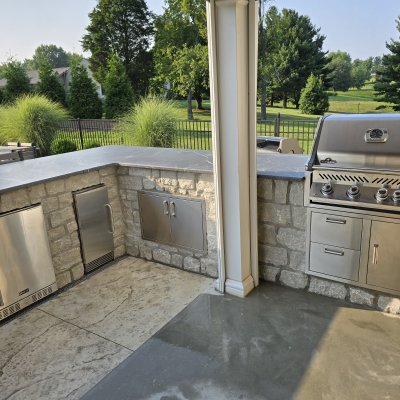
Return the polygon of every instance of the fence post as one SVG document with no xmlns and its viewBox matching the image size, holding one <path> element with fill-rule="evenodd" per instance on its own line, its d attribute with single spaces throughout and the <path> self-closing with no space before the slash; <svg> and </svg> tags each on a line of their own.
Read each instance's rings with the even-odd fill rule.
<svg viewBox="0 0 400 400">
<path fill-rule="evenodd" d="M 83 134 L 81 125 L 81 121 L 79 117 L 77 120 L 78 121 L 79 135 L 80 135 L 81 149 L 85 148 L 84 147 L 83 138 Z"/>
<path fill-rule="evenodd" d="M 274 129 L 274 137 L 279 137 L 280 125 L 280 113 L 278 113 L 276 120 L 275 118 Z"/>
</svg>

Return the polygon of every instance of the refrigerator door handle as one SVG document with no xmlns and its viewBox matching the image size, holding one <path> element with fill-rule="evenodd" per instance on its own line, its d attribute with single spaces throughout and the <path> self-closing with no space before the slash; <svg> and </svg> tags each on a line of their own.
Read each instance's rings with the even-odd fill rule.
<svg viewBox="0 0 400 400">
<path fill-rule="evenodd" d="M 110 205 L 109 203 L 104 206 L 107 208 L 108 212 L 109 223 L 111 230 L 110 228 L 109 233 L 114 233 L 114 227 L 113 212 L 111 204 Z"/>
</svg>

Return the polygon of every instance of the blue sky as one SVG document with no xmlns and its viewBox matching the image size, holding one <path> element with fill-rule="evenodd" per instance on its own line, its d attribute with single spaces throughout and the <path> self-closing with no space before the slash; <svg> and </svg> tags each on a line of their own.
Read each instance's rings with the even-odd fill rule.
<svg viewBox="0 0 400 400">
<path fill-rule="evenodd" d="M 325 43 L 325 50 L 335 51 L 340 49 L 349 52 L 352 58 L 366 58 L 370 56 L 382 55 L 386 51 L 385 42 L 392 38 L 399 39 L 399 34 L 395 27 L 395 18 L 400 15 L 400 0 L 337 0 L 333 1 L 319 0 L 276 0 L 271 3 L 280 8 L 295 8 L 299 13 L 309 15 L 313 24 L 321 28 L 321 33 L 327 36 Z M 80 40 L 89 21 L 88 14 L 95 6 L 97 0 L 1 0 L 0 44 L 0 62 L 5 62 L 10 55 L 20 60 L 31 57 L 36 47 L 41 44 L 55 44 L 62 47 L 66 50 L 81 53 Z M 148 5 L 151 10 L 157 13 L 161 13 L 164 0 L 147 0 Z"/>
</svg>

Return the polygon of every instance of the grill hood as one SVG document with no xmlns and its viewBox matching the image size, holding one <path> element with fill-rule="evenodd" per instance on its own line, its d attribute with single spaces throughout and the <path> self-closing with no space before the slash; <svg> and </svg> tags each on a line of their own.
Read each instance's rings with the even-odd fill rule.
<svg viewBox="0 0 400 400">
<path fill-rule="evenodd" d="M 320 119 L 310 159 L 308 165 L 308 170 L 315 168 L 371 170 L 400 171 L 400 114 L 351 114 L 347 115 L 331 115 Z"/>
</svg>

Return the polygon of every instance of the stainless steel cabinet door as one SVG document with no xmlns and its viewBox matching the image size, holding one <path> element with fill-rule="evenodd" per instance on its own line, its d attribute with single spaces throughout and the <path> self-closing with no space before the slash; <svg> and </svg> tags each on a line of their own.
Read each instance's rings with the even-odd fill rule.
<svg viewBox="0 0 400 400">
<path fill-rule="evenodd" d="M 112 227 L 112 216 L 110 210 L 110 206 L 108 202 L 108 195 L 106 187 L 98 187 L 100 188 L 91 189 L 74 195 L 79 227 L 84 263 L 87 264 L 113 251 L 114 249 Z"/>
<path fill-rule="evenodd" d="M 139 192 L 138 194 L 141 220 L 142 234 L 143 239 L 167 244 L 171 242 L 171 237 L 169 215 L 169 201 L 167 196 L 158 194 Z"/>
<path fill-rule="evenodd" d="M 202 202 L 198 200 L 192 200 L 177 198 L 170 198 L 170 212 L 172 243 L 176 245 L 195 250 L 203 251 L 205 246 L 204 241 L 204 224 Z"/>
<path fill-rule="evenodd" d="M 400 274 L 399 251 L 400 224 L 391 223 L 376 221 L 372 221 L 368 264 L 367 283 L 376 286 L 383 288 L 395 290 L 400 290 Z"/>
</svg>

